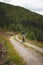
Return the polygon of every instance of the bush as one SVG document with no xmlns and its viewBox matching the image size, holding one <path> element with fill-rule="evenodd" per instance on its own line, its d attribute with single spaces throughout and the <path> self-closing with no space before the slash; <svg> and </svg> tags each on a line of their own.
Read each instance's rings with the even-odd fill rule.
<svg viewBox="0 0 43 65">
<path fill-rule="evenodd" d="M 30 32 L 29 37 L 30 39 L 35 40 L 36 40 L 36 38 L 34 32 Z"/>
</svg>

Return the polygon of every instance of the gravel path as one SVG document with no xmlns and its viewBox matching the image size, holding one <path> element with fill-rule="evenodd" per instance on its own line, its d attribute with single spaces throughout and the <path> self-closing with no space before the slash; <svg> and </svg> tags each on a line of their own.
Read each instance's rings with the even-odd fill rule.
<svg viewBox="0 0 43 65">
<path fill-rule="evenodd" d="M 27 64 L 25 65 L 43 65 L 43 57 L 42 57 L 37 53 L 31 49 L 29 49 L 25 47 L 23 46 L 25 45 L 19 44 L 21 43 L 13 39 L 13 36 L 9 39 L 12 44 L 17 52 L 19 53 L 24 60 L 24 62 L 25 60 Z"/>
<path fill-rule="evenodd" d="M 26 45 L 31 47 L 37 50 L 42 53 L 43 53 L 43 48 L 38 47 L 29 43 L 25 42 L 24 44 L 26 44 Z M 16 39 L 21 42 L 23 41 L 18 38 L 18 35 L 16 35 Z"/>
</svg>

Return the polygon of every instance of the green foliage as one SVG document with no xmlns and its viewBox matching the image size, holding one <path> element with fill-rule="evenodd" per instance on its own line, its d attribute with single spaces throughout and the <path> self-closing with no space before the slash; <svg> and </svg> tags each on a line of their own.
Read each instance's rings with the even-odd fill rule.
<svg viewBox="0 0 43 65">
<path fill-rule="evenodd" d="M 1 34 L 0 37 L 0 44 L 3 40 L 3 38 Z"/>
<path fill-rule="evenodd" d="M 30 39 L 35 40 L 36 40 L 34 33 L 35 32 L 30 32 L 29 37 Z"/>
<path fill-rule="evenodd" d="M 27 37 L 31 38 L 32 39 L 36 39 L 40 41 L 43 41 L 43 16 L 40 15 L 30 11 L 22 7 L 9 5 L 4 3 L 1 3 L 0 1 L 0 28 L 4 28 L 3 29 L 12 31 L 17 32 L 17 31 L 22 32 L 24 30 L 26 33 Z M 30 36 L 27 35 L 28 33 L 29 35 Z"/>
</svg>

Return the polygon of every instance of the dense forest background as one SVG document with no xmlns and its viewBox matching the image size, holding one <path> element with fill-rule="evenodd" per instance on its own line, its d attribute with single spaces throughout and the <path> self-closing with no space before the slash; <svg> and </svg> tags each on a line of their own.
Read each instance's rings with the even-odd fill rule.
<svg viewBox="0 0 43 65">
<path fill-rule="evenodd" d="M 31 10 L 28 10 L 22 7 L 16 6 L 11 5 L 3 3 L 0 2 L 0 28 L 5 29 L 3 30 L 9 31 L 20 32 L 25 31 L 26 35 L 26 37 L 31 39 L 34 40 L 43 41 L 43 16 L 40 15 L 30 11 Z"/>
</svg>

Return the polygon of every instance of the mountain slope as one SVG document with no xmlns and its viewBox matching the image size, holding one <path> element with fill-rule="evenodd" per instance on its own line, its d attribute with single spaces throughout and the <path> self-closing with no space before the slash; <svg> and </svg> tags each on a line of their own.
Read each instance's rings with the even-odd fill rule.
<svg viewBox="0 0 43 65">
<path fill-rule="evenodd" d="M 43 16 L 40 15 L 30 11 L 22 7 L 16 6 L 11 5 L 3 3 L 0 2 L 0 28 L 2 28 L 6 30 L 17 31 L 15 32 L 19 31 L 20 32 L 25 31 L 26 32 L 26 36 L 31 39 L 36 40 L 43 41 Z"/>
</svg>

